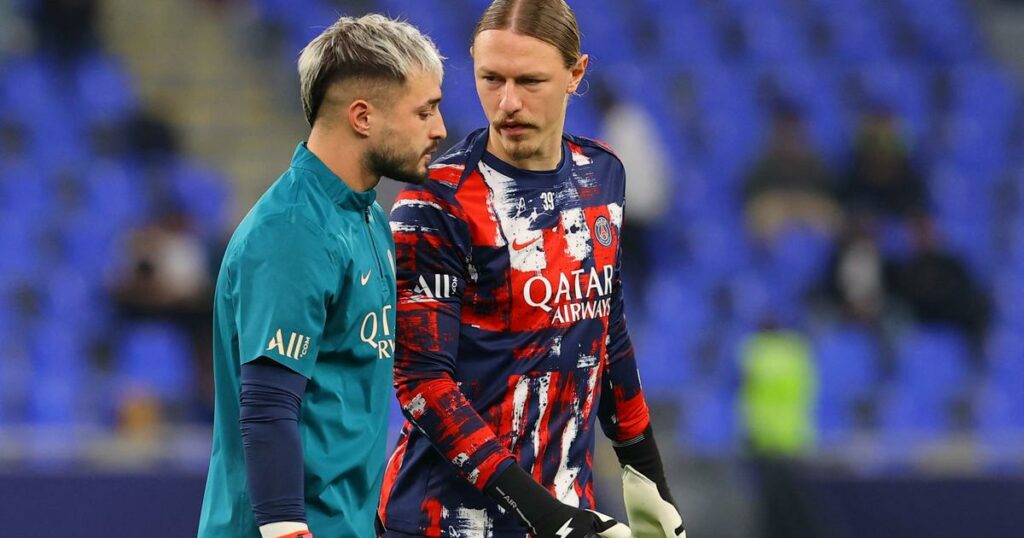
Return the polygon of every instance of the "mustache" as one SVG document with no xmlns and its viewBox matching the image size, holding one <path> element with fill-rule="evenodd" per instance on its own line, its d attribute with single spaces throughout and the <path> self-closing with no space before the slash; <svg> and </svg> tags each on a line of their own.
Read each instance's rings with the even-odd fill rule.
<svg viewBox="0 0 1024 538">
<path fill-rule="evenodd" d="M 523 127 L 535 128 L 537 127 L 533 123 L 515 118 L 507 118 L 502 118 L 493 122 L 493 125 L 497 128 L 508 125 L 512 124 Z"/>
</svg>

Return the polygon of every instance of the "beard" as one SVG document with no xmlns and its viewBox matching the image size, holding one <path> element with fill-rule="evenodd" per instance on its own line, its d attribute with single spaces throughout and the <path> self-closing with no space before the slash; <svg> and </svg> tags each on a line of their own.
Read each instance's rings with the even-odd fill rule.
<svg viewBox="0 0 1024 538">
<path fill-rule="evenodd" d="M 377 147 L 370 148 L 364 156 L 366 168 L 376 175 L 382 177 L 386 177 L 399 182 L 413 184 L 421 184 L 427 180 L 428 174 L 428 168 L 419 164 L 426 153 L 430 153 L 434 151 L 418 151 L 411 149 L 402 150 L 384 143 Z"/>
<path fill-rule="evenodd" d="M 522 122 L 522 125 L 527 128 L 525 132 L 517 136 L 510 136 L 502 134 L 496 137 L 498 142 L 509 157 L 515 161 L 524 161 L 536 157 L 541 149 L 540 144 L 537 140 L 540 134 L 539 129 L 536 125 L 530 122 Z M 502 125 L 505 121 L 504 117 L 503 119 L 492 123 L 493 130 L 500 134 Z"/>
<path fill-rule="evenodd" d="M 502 145 L 506 152 L 512 160 L 519 161 L 524 161 L 536 156 L 539 151 L 538 144 L 523 140 L 513 140 L 501 139 Z"/>
</svg>

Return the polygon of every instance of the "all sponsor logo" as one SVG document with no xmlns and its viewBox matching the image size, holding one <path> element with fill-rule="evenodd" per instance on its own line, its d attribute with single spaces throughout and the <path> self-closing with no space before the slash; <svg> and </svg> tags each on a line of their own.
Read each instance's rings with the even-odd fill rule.
<svg viewBox="0 0 1024 538">
<path fill-rule="evenodd" d="M 283 331 L 279 328 L 269 341 L 267 346 L 266 351 L 274 351 L 283 356 L 298 360 L 306 356 L 309 349 L 310 337 L 295 332 L 291 332 L 287 340 L 287 345 L 283 335 Z"/>
<path fill-rule="evenodd" d="M 420 275 L 417 286 L 413 290 L 416 295 L 423 296 L 432 299 L 444 299 L 451 298 L 456 292 L 459 280 L 454 275 L 435 274 L 433 277 L 433 282 L 429 282 L 424 275 Z"/>
</svg>

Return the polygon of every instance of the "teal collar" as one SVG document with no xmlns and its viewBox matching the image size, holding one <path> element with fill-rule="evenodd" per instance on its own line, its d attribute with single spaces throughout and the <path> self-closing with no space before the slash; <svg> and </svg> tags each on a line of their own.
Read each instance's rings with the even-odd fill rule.
<svg viewBox="0 0 1024 538">
<path fill-rule="evenodd" d="M 292 158 L 291 167 L 306 170 L 312 173 L 316 181 L 332 200 L 342 207 L 358 210 L 364 210 L 373 204 L 376 198 L 376 192 L 374 188 L 364 192 L 354 192 L 315 155 L 307 149 L 305 142 L 300 142 L 297 146 Z"/>
</svg>

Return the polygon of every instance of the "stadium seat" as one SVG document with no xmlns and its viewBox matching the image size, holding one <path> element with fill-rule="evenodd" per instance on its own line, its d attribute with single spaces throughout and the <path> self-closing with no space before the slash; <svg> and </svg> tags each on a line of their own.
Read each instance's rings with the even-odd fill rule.
<svg viewBox="0 0 1024 538">
<path fill-rule="evenodd" d="M 938 401 L 959 395 L 963 390 L 967 379 L 968 347 L 963 335 L 953 328 L 933 326 L 917 326 L 901 336 L 897 344 L 896 385 L 902 389 L 903 396 L 924 404 L 926 400 Z"/>
<path fill-rule="evenodd" d="M 87 417 L 85 405 L 89 397 L 86 383 L 89 370 L 88 342 L 75 327 L 56 322 L 39 325 L 31 334 L 30 354 L 32 361 L 32 390 L 28 391 L 27 418 L 31 423 L 44 424 L 69 424 Z"/>
<path fill-rule="evenodd" d="M 77 106 L 87 117 L 89 124 L 110 123 L 124 120 L 136 106 L 135 92 L 127 74 L 116 59 L 110 56 L 99 54 L 94 54 L 81 60 L 76 67 L 76 83 L 79 102 Z"/>
<path fill-rule="evenodd" d="M 832 445 L 848 439 L 858 426 L 856 415 L 860 404 L 868 399 L 880 380 L 879 370 L 881 350 L 877 338 L 865 327 L 847 324 L 831 328 L 815 340 L 815 351 L 819 380 L 818 407 L 817 414 L 820 442 L 824 445 Z"/>
<path fill-rule="evenodd" d="M 690 453 L 699 456 L 719 457 L 733 453 L 738 447 L 737 421 L 733 394 L 729 391 L 695 388 L 685 396 L 686 402 L 684 412 L 680 414 L 680 423 L 678 429 L 678 444 Z"/>
<path fill-rule="evenodd" d="M 117 337 L 117 366 L 120 383 L 125 390 L 140 389 L 156 396 L 166 403 L 178 403 L 186 400 L 194 388 L 194 354 L 191 341 L 184 331 L 173 324 L 160 322 L 139 322 L 125 328 Z"/>
</svg>

